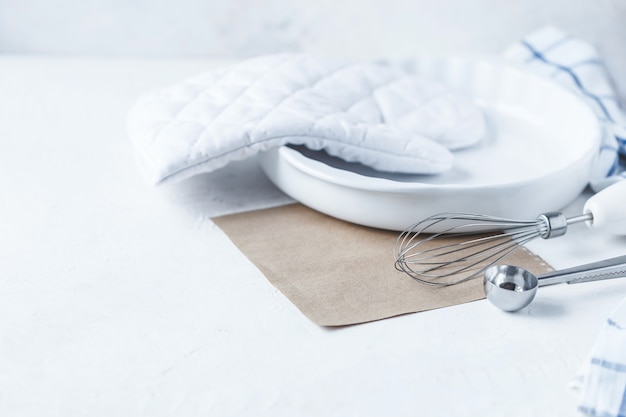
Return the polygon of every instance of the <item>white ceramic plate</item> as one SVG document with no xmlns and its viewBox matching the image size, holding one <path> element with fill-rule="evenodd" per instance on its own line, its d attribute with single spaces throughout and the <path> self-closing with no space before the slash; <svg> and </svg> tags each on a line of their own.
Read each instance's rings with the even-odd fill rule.
<svg viewBox="0 0 626 417">
<path fill-rule="evenodd" d="M 385 229 L 402 230 L 418 220 L 440 212 L 461 211 L 532 220 L 543 212 L 558 210 L 576 198 L 588 182 L 600 139 L 600 126 L 591 109 L 576 95 L 548 80 L 497 60 L 490 59 L 443 58 L 418 60 L 411 63 L 416 72 L 439 80 L 455 90 L 470 97 L 483 109 L 488 125 L 488 135 L 481 145 L 455 153 L 453 170 L 433 176 L 395 174 L 376 171 L 360 164 L 348 163 L 322 152 L 311 151 L 301 147 L 283 147 L 269 151 L 261 157 L 262 167 L 270 179 L 287 194 L 306 205 L 329 215 L 355 223 Z"/>
</svg>

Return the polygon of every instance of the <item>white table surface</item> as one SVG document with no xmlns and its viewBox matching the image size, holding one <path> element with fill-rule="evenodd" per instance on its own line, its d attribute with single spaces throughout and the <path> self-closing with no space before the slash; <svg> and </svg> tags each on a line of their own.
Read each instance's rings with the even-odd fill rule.
<svg viewBox="0 0 626 417">
<path fill-rule="evenodd" d="M 516 314 L 502 313 L 484 301 L 337 329 L 322 328 L 309 321 L 266 279 L 210 220 L 211 216 L 291 202 L 264 177 L 255 160 L 233 164 L 217 172 L 161 188 L 148 187 L 137 174 L 125 129 L 125 116 L 130 105 L 141 92 L 212 67 L 211 61 L 140 61 L 0 56 L 0 416 L 232 416 L 575 416 L 578 392 L 568 386 L 589 350 L 605 317 L 626 295 L 625 280 L 542 288 L 531 308 Z M 625 253 L 626 238 L 596 236 L 582 228 L 573 229 L 565 238 L 534 243 L 530 246 L 558 269 Z M 581 209 L 584 196 L 566 209 L 573 214 Z"/>
</svg>

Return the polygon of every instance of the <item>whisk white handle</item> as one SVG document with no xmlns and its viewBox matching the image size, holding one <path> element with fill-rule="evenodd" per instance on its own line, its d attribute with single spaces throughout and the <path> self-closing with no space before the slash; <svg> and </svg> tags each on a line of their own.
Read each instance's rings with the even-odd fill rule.
<svg viewBox="0 0 626 417">
<path fill-rule="evenodd" d="M 626 235 L 626 180 L 622 180 L 602 190 L 588 199 L 584 207 L 584 213 L 591 213 L 594 218 L 586 224 L 592 229 L 607 233 L 619 235 Z"/>
</svg>

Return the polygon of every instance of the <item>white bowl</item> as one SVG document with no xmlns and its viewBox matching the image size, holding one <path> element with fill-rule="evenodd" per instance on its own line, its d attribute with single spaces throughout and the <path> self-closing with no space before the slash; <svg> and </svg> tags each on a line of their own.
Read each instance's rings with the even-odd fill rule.
<svg viewBox="0 0 626 417">
<path fill-rule="evenodd" d="M 543 212 L 558 210 L 572 201 L 587 185 L 599 145 L 601 131 L 599 123 L 592 111 L 577 95 L 548 80 L 496 59 L 440 58 L 413 61 L 415 72 L 441 81 L 456 91 L 473 99 L 484 111 L 489 131 L 482 145 L 456 152 L 453 169 L 440 175 L 409 175 L 380 172 L 359 164 L 348 163 L 325 153 L 300 147 L 283 147 L 271 150 L 261 156 L 261 164 L 266 174 L 279 188 L 299 202 L 326 214 L 354 223 L 391 230 L 403 230 L 418 220 L 440 212 L 460 211 L 523 219 L 533 219 Z"/>
</svg>

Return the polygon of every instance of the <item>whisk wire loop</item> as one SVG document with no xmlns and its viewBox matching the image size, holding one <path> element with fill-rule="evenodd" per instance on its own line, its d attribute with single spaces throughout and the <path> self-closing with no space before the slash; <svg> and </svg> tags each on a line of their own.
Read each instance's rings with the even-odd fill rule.
<svg viewBox="0 0 626 417">
<path fill-rule="evenodd" d="M 408 228 L 398 236 L 394 249 L 395 265 L 396 269 L 427 285 L 446 286 L 462 283 L 476 277 L 489 266 L 505 257 L 522 245 L 538 237 L 549 235 L 550 227 L 549 218 L 541 217 L 534 220 L 516 220 L 469 213 L 441 213 L 418 222 Z M 471 239 L 464 239 L 468 236 L 477 235 L 478 232 L 482 234 Z M 445 238 L 445 243 L 439 244 Z"/>
</svg>

